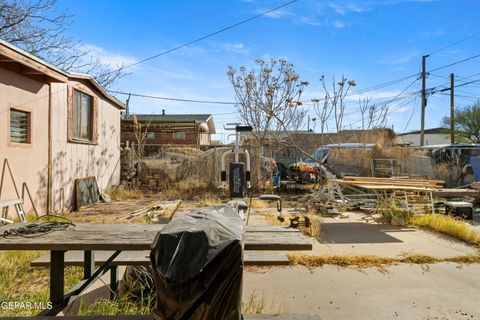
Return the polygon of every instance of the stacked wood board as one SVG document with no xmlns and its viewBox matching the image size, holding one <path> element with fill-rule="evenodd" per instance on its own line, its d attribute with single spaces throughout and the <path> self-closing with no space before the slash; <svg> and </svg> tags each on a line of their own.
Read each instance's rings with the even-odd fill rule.
<svg viewBox="0 0 480 320">
<path fill-rule="evenodd" d="M 348 185 L 360 187 L 367 189 L 377 190 L 382 189 L 382 190 L 395 189 L 410 190 L 414 191 L 418 189 L 421 190 L 438 189 L 442 189 L 445 181 L 439 180 L 416 179 L 402 178 L 385 178 L 363 177 L 355 177 L 347 176 L 342 179 L 331 179 L 330 182 L 337 183 L 343 185 Z"/>
</svg>

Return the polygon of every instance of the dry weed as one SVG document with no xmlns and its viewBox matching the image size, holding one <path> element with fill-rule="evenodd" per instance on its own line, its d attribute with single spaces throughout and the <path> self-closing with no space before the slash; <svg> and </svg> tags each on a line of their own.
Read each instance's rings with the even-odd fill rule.
<svg viewBox="0 0 480 320">
<path fill-rule="evenodd" d="M 422 215 L 415 215 L 408 219 L 408 223 L 414 226 L 424 228 L 445 234 L 464 241 L 468 243 L 476 245 L 480 245 L 480 233 L 470 229 L 467 223 L 452 216 L 445 215 L 439 214 L 424 214 Z"/>
<path fill-rule="evenodd" d="M 265 297 L 264 294 L 260 295 L 254 290 L 253 291 L 246 300 L 243 304 L 243 314 L 279 314 L 287 312 L 285 305 L 282 301 L 275 303 L 275 300 L 268 302 Z"/>
<path fill-rule="evenodd" d="M 121 186 L 114 187 L 106 191 L 106 192 L 112 199 L 117 201 L 124 200 L 132 200 L 134 199 L 139 200 L 144 198 L 144 193 L 140 190 L 136 188 L 127 188 L 123 186 L 119 185 Z"/>
<path fill-rule="evenodd" d="M 311 268 L 326 265 L 335 265 L 344 267 L 367 268 L 379 268 L 381 269 L 387 266 L 401 264 L 432 264 L 445 262 L 460 263 L 480 263 L 480 255 L 471 255 L 442 258 L 438 258 L 426 255 L 414 254 L 405 255 L 393 258 L 383 257 L 372 255 L 305 255 L 289 254 L 288 256 L 291 263 L 295 265 L 302 265 Z"/>
</svg>

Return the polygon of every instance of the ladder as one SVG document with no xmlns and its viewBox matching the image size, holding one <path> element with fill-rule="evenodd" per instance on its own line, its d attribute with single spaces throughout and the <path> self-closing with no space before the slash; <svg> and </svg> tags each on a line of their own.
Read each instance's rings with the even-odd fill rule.
<svg viewBox="0 0 480 320">
<path fill-rule="evenodd" d="M 17 213 L 18 217 L 21 222 L 27 222 L 25 212 L 23 206 L 23 200 L 21 199 L 8 199 L 4 200 L 0 200 L 0 207 L 2 210 L 2 215 L 0 218 L 0 222 L 7 223 L 13 223 L 13 221 L 7 219 L 8 215 L 8 210 L 9 206 L 14 206 L 15 209 Z"/>
</svg>

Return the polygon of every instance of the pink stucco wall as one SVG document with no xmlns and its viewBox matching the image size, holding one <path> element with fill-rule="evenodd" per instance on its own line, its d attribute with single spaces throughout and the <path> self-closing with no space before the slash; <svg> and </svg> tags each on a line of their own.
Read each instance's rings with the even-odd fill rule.
<svg viewBox="0 0 480 320">
<path fill-rule="evenodd" d="M 58 212 L 71 209 L 74 204 L 74 183 L 76 178 L 95 176 L 101 192 L 113 185 L 118 184 L 120 172 L 119 164 L 120 154 L 120 110 L 106 99 L 86 81 L 63 83 L 44 84 L 5 69 L 0 68 L 0 173 L 4 158 L 8 159 L 19 188 L 26 182 L 35 200 L 35 204 L 39 212 L 43 214 L 47 212 L 48 148 L 49 103 L 51 103 L 51 154 L 52 158 L 51 195 L 51 204 L 52 212 Z M 67 92 L 69 86 L 80 87 L 96 97 L 98 102 L 98 113 L 97 122 L 98 140 L 96 145 L 81 144 L 68 142 L 67 136 L 68 110 Z M 10 130 L 9 117 L 10 107 L 31 112 L 31 143 L 25 145 L 9 143 Z M 9 177 L 6 178 L 0 199 L 17 198 Z M 30 212 L 31 208 L 27 201 L 25 205 L 26 210 Z M 11 207 L 10 214 L 15 213 Z"/>
<path fill-rule="evenodd" d="M 61 83 L 52 84 L 53 100 L 52 113 L 52 208 L 54 212 L 71 209 L 74 204 L 74 183 L 76 178 L 95 176 L 101 192 L 111 186 L 119 183 L 120 169 L 120 110 L 84 83 L 71 80 L 68 85 L 79 87 L 98 98 L 98 116 L 97 121 L 98 141 L 96 145 L 83 144 L 68 142 L 67 135 L 67 109 L 66 104 L 68 92 L 67 84 Z"/>
<path fill-rule="evenodd" d="M 4 69 L 0 67 L 0 171 L 5 158 L 8 159 L 20 192 L 22 183 L 26 182 L 35 200 L 35 204 L 38 210 L 43 213 L 46 211 L 47 187 L 48 145 L 48 115 L 49 93 L 48 84 L 42 83 Z M 11 108 L 31 112 L 31 144 L 14 144 L 9 142 L 10 132 L 9 116 Z M 7 174 L 0 199 L 17 198 L 10 178 Z M 27 200 L 25 204 L 25 210 L 30 211 L 31 207 Z M 10 214 L 15 213 L 11 207 Z"/>
</svg>

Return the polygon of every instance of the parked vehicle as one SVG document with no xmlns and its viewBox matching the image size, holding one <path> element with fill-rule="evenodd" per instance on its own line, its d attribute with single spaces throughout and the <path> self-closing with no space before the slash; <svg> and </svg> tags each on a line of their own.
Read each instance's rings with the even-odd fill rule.
<svg viewBox="0 0 480 320">
<path fill-rule="evenodd" d="M 373 148 L 376 144 L 354 143 L 340 143 L 336 144 L 328 144 L 320 147 L 316 149 L 315 153 L 311 156 L 321 163 L 328 163 L 328 156 L 329 150 L 332 148 L 351 149 L 369 149 Z M 311 162 L 315 162 L 312 159 Z"/>
<path fill-rule="evenodd" d="M 465 166 L 470 164 L 470 158 L 473 156 L 480 156 L 480 144 L 465 144 L 459 143 L 445 146 L 429 152 L 429 155 L 432 159 L 433 164 L 448 164 L 462 168 Z"/>
</svg>

